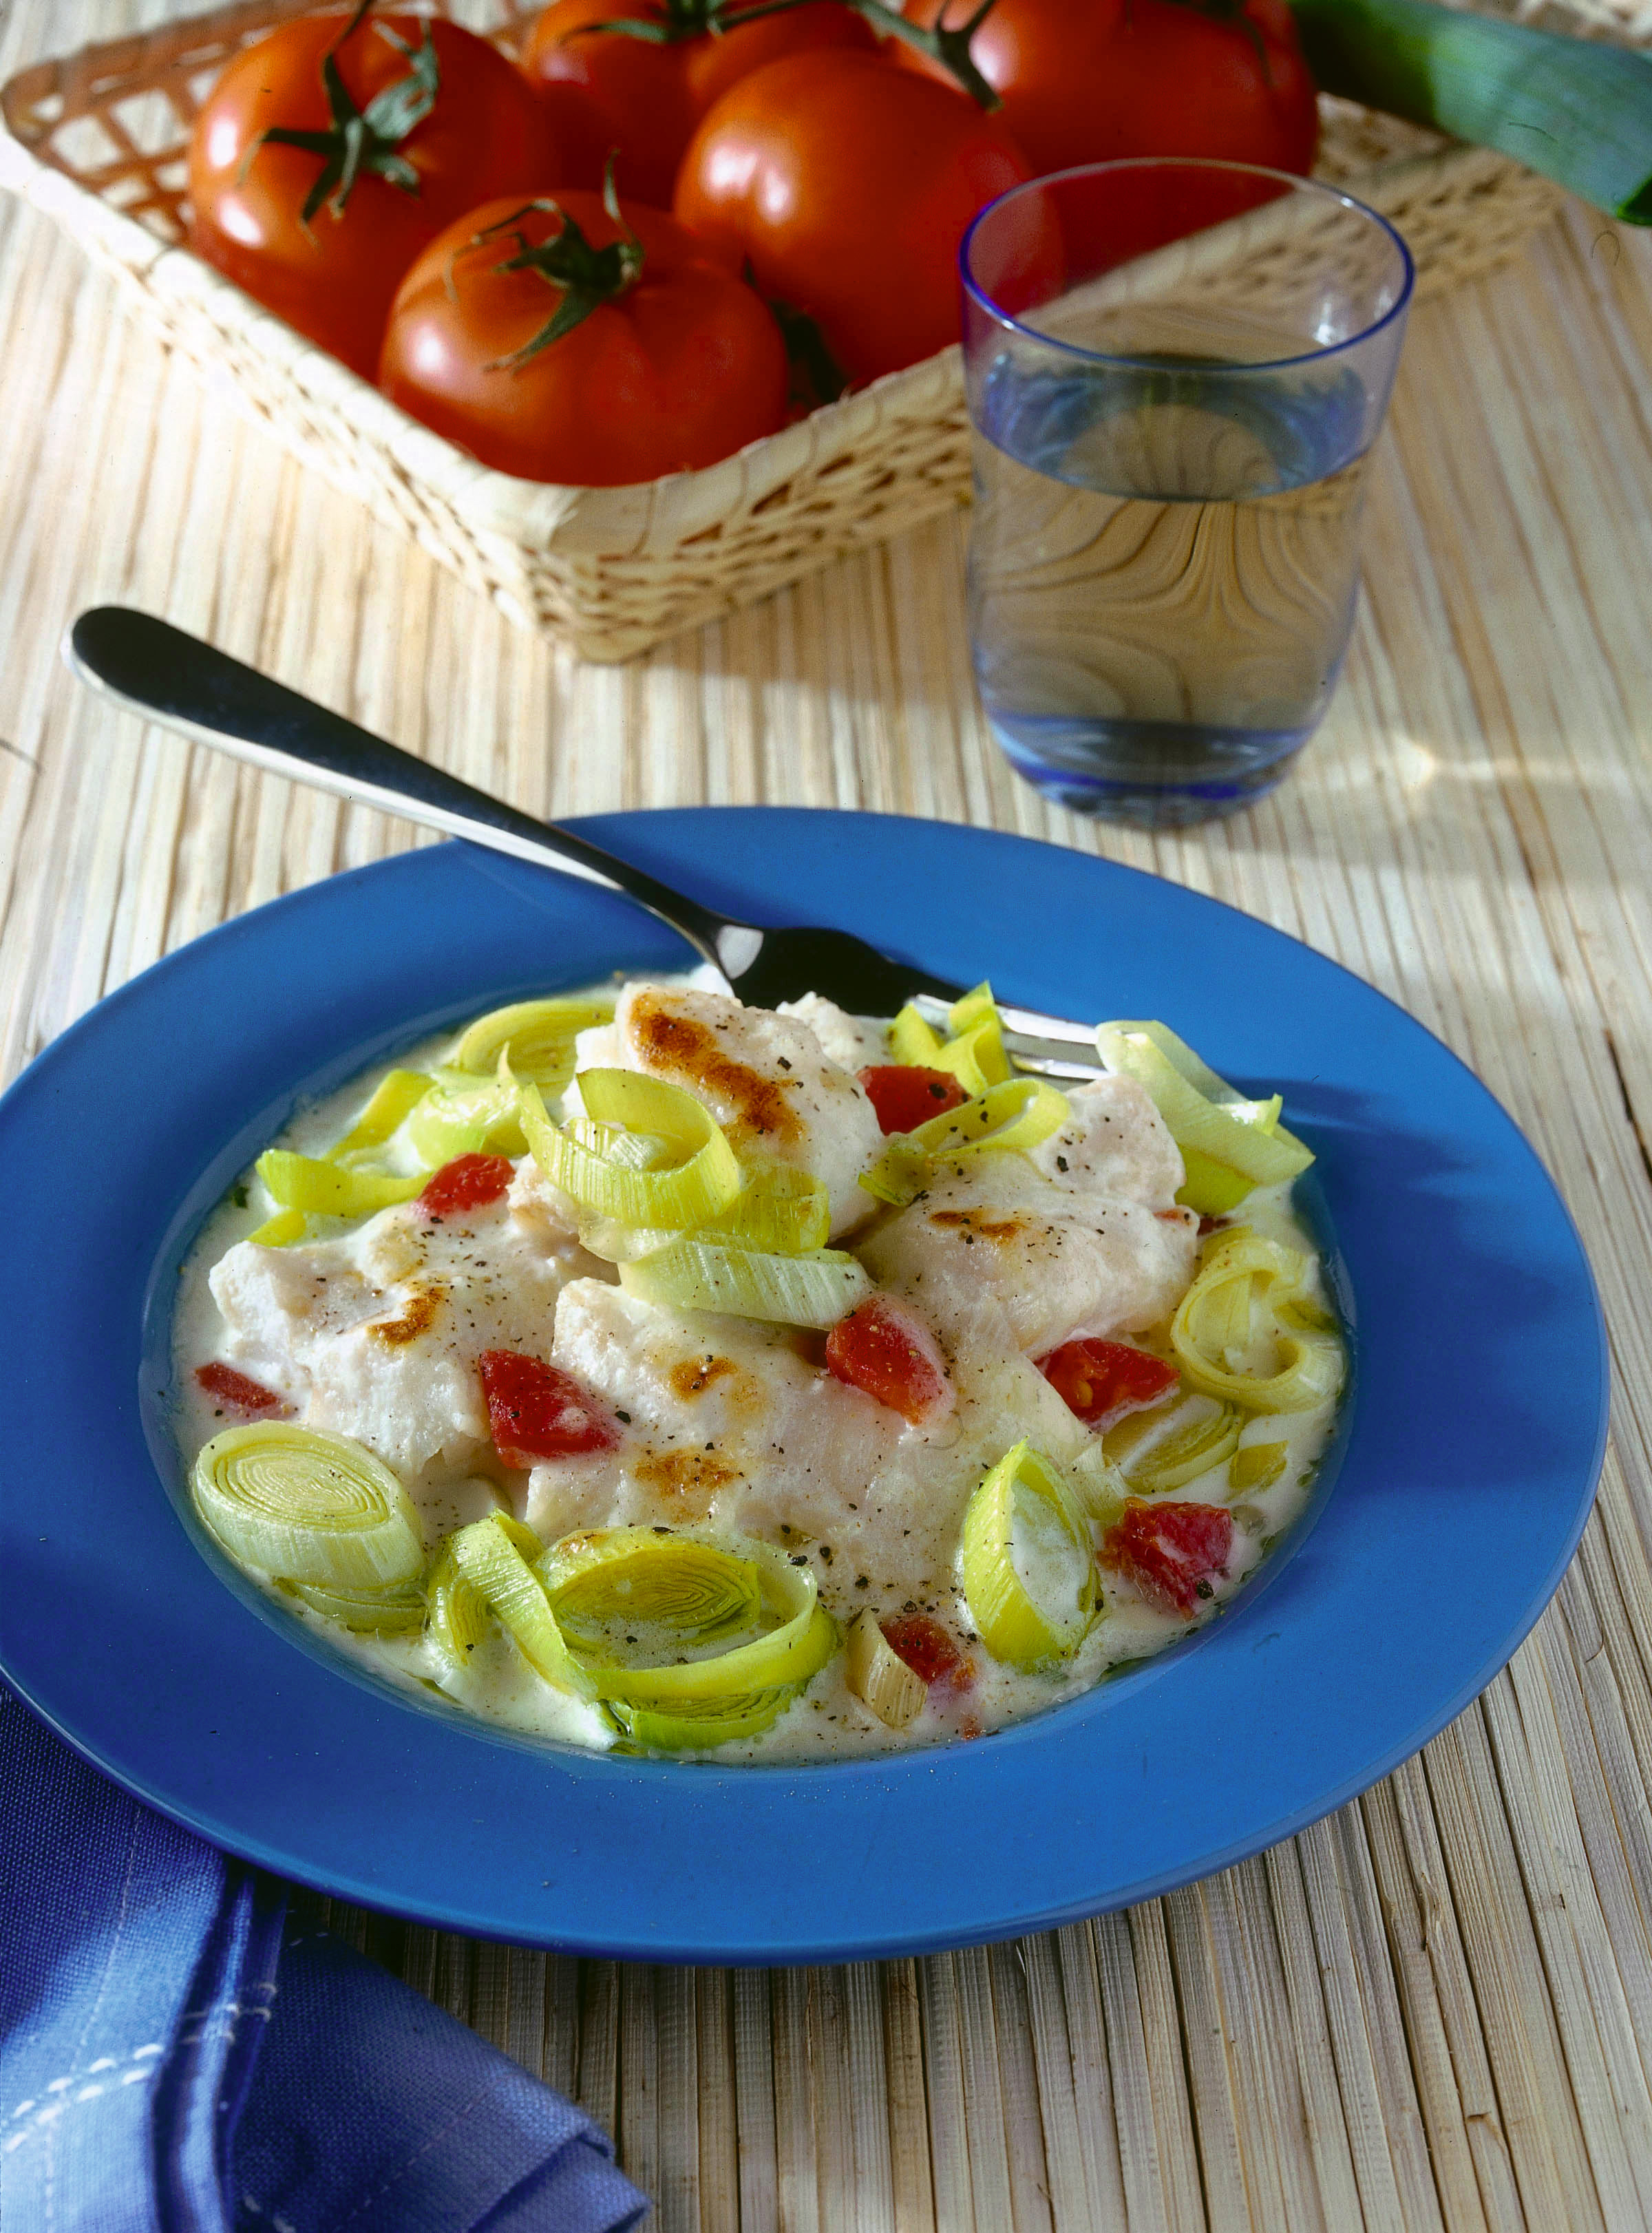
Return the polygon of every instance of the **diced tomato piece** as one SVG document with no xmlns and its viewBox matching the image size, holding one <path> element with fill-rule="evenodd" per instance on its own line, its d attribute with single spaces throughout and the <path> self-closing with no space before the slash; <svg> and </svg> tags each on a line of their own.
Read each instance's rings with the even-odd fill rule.
<svg viewBox="0 0 1652 2233">
<path fill-rule="evenodd" d="M 836 1378 L 859 1388 L 915 1425 L 933 1423 L 949 1414 L 955 1399 L 943 1356 L 930 1329 L 916 1314 L 886 1295 L 874 1293 L 831 1329 L 825 1345 L 826 1365 Z"/>
<path fill-rule="evenodd" d="M 442 1220 L 491 1205 L 505 1195 L 513 1175 L 513 1164 L 504 1156 L 472 1153 L 453 1159 L 435 1171 L 417 1199 L 415 1208 L 429 1220 Z"/>
<path fill-rule="evenodd" d="M 1187 1501 L 1131 1500 L 1122 1518 L 1103 1537 L 1101 1561 L 1134 1581 L 1143 1592 L 1167 1608 L 1188 1617 L 1200 1598 L 1211 1596 L 1210 1576 L 1225 1573 L 1232 1543 L 1233 1524 L 1230 1513 L 1223 1507 Z"/>
<path fill-rule="evenodd" d="M 200 1388 L 220 1405 L 238 1410 L 248 1417 L 266 1416 L 288 1411 L 290 1408 L 283 1396 L 223 1362 L 214 1361 L 196 1368 L 195 1377 Z"/>
<path fill-rule="evenodd" d="M 621 1439 L 621 1425 L 606 1407 L 573 1377 L 532 1357 L 515 1352 L 492 1350 L 481 1355 L 479 1366 L 495 1448 L 506 1466 L 526 1468 L 541 1461 L 591 1453 L 616 1447 Z"/>
<path fill-rule="evenodd" d="M 1076 1416 L 1099 1431 L 1130 1413 L 1163 1402 L 1180 1384 L 1180 1372 L 1163 1360 L 1124 1343 L 1083 1338 L 1066 1344 L 1038 1361 L 1039 1369 Z"/>
<path fill-rule="evenodd" d="M 958 1079 L 946 1071 L 919 1065 L 890 1064 L 869 1066 L 858 1072 L 859 1082 L 868 1096 L 884 1135 L 914 1130 L 929 1119 L 962 1104 L 968 1097 Z"/>
<path fill-rule="evenodd" d="M 955 1639 L 943 1625 L 927 1614 L 911 1613 L 887 1618 L 879 1624 L 890 1649 L 928 1686 L 942 1682 L 955 1691 L 965 1692 L 973 1684 L 975 1664 L 960 1649 Z"/>
</svg>

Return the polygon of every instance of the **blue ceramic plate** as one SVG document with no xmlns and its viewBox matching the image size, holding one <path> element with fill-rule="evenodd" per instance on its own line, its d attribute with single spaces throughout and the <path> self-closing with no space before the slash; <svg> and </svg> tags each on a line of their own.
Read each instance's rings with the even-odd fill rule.
<svg viewBox="0 0 1652 2233">
<path fill-rule="evenodd" d="M 284 1618 L 198 1544 L 166 1428 L 166 1322 L 177 1267 L 207 1210 L 292 1109 L 405 1042 L 498 1002 L 629 967 L 683 967 L 684 948 L 633 908 L 589 887 L 452 844 L 408 854 L 307 889 L 227 925 L 146 973 L 55 1042 L 0 1104 L 15 1265 L 28 1269 L 0 1353 L 12 1456 L 0 1481 L 0 1665 L 66 1738 L 132 1791 L 222 1846 L 332 1893 L 454 1929 L 619 1957 L 716 1963 L 814 1962 L 909 1952 L 1018 1934 L 1158 1893 L 1269 1846 L 1370 1785 L 1456 1715 L 1508 1658 L 1558 1584 L 1583 1528 L 1602 1455 L 1606 1410 L 1605 1344 L 1589 1269 L 1570 1219 L 1521 1134 L 1466 1068 L 1397 1007 L 1308 948 L 1202 896 L 1076 854 L 942 824 L 792 811 L 718 810 L 609 817 L 583 825 L 601 842 L 713 902 L 760 919 L 839 923 L 966 983 L 989 973 L 1003 996 L 1059 1013 L 1161 1015 L 1226 1076 L 1284 1091 L 1290 1121 L 1313 1145 L 1357 1362 L 1340 1467 L 1328 1467 L 1314 1511 L 1223 1618 L 1170 1653 L 1060 1709 L 977 1742 L 837 1767 L 737 1770 L 565 1753 L 491 1733 L 366 1675 Z"/>
</svg>

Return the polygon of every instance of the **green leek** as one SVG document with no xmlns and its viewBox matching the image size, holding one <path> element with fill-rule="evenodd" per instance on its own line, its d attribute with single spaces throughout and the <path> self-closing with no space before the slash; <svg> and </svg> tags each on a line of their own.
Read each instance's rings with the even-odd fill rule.
<svg viewBox="0 0 1652 2233">
<path fill-rule="evenodd" d="M 405 1137 L 422 1164 L 433 1170 L 461 1156 L 485 1152 L 516 1157 L 527 1152 L 527 1143 L 520 1123 L 518 1085 L 509 1074 L 483 1083 L 457 1070 L 439 1077 L 406 1119 Z"/>
<path fill-rule="evenodd" d="M 873 1292 L 873 1281 L 856 1260 L 846 1253 L 824 1248 L 794 1255 L 765 1253 L 691 1232 L 647 1256 L 619 1265 L 620 1284 L 624 1292 L 664 1309 L 718 1312 L 773 1323 L 828 1329 Z"/>
<path fill-rule="evenodd" d="M 207 1529 L 237 1563 L 273 1578 L 337 1592 L 397 1588 L 416 1577 L 425 1562 L 418 1518 L 398 1478 L 370 1450 L 345 1437 L 284 1422 L 261 1422 L 226 1429 L 208 1442 L 196 1460 L 190 1483 L 196 1508 Z"/>
<path fill-rule="evenodd" d="M 687 1643 L 704 1644 L 754 1626 L 763 1616 L 764 1595 L 760 1576 L 752 1561 L 688 1535 L 658 1533 L 650 1527 L 621 1527 L 565 1538 L 543 1554 L 537 1569 L 559 1625 L 578 1650 L 601 1650 L 609 1630 L 660 1627 Z"/>
<path fill-rule="evenodd" d="M 889 1048 L 897 1063 L 936 1069 L 954 1076 L 967 1095 L 975 1098 L 1011 1077 L 1011 1064 L 1003 1044 L 1001 1025 L 989 984 L 983 983 L 954 1002 L 949 1015 L 949 1037 L 944 1043 L 913 1004 L 903 1007 L 888 1029 Z"/>
<path fill-rule="evenodd" d="M 556 1098 L 564 1091 L 574 1074 L 577 1033 L 614 1021 L 614 1005 L 586 1000 L 545 999 L 517 1003 L 489 1012 L 468 1025 L 453 1052 L 453 1064 L 464 1072 L 495 1074 L 503 1055 L 513 1076 L 537 1085 L 543 1096 Z"/>
<path fill-rule="evenodd" d="M 1126 1417 L 1104 1434 L 1102 1446 L 1132 1491 L 1147 1496 L 1182 1488 L 1230 1459 L 1238 1446 L 1246 1416 L 1234 1403 L 1216 1401 L 1197 1391 L 1184 1396 L 1167 1410 L 1141 1411 Z"/>
<path fill-rule="evenodd" d="M 530 1559 L 538 1551 L 537 1540 L 506 1515 L 496 1514 L 458 1530 L 449 1540 L 457 1574 L 474 1589 L 513 1640 L 530 1666 L 550 1686 L 588 1698 L 595 1694 L 589 1676 L 570 1652 Z"/>
<path fill-rule="evenodd" d="M 985 1476 L 966 1508 L 961 1542 L 961 1567 L 966 1604 L 985 1647 L 996 1659 L 1024 1671 L 1072 1655 L 1093 1624 L 1096 1598 L 1096 1574 L 1089 1524 L 1070 1488 L 1050 1462 L 1023 1440 Z"/>
<path fill-rule="evenodd" d="M 400 1069 L 392 1069 L 380 1082 L 349 1131 L 328 1151 L 328 1162 L 347 1162 L 386 1143 L 429 1090 L 433 1082 L 427 1074 Z"/>
<path fill-rule="evenodd" d="M 829 1193 L 823 1182 L 813 1175 L 792 1166 L 776 1163 L 754 1171 L 736 1199 L 708 1224 L 706 1230 L 750 1248 L 785 1255 L 803 1255 L 824 1248 L 830 1229 Z"/>
<path fill-rule="evenodd" d="M 1172 1344 L 1185 1377 L 1193 1387 L 1252 1411 L 1276 1413 L 1311 1409 L 1336 1396 L 1343 1377 L 1344 1359 L 1341 1338 L 1294 1309 L 1306 1267 L 1301 1254 L 1239 1228 L 1219 1236 L 1206 1248 L 1200 1271 L 1183 1298 L 1172 1322 Z"/>
<path fill-rule="evenodd" d="M 408 1176 L 341 1166 L 329 1159 L 314 1158 L 273 1148 L 258 1157 L 256 1170 L 276 1202 L 286 1210 L 342 1218 L 362 1216 L 413 1198 L 421 1191 L 429 1173 L 422 1172 Z"/>
<path fill-rule="evenodd" d="M 1561 36 L 1519 23 L 1416 0 L 1291 0 L 1308 61 L 1319 88 L 1473 143 L 1497 148 L 1561 183 L 1597 206 L 1633 224 L 1652 224 L 1652 58 L 1611 44 Z"/>
<path fill-rule="evenodd" d="M 664 1752 L 706 1749 L 728 1742 L 754 1739 L 770 1728 L 798 1695 L 798 1685 L 790 1684 L 751 1694 L 735 1701 L 714 1701 L 702 1706 L 669 1712 L 614 1700 L 608 1709 L 615 1721 L 634 1746 Z"/>
<path fill-rule="evenodd" d="M 971 1100 L 925 1123 L 909 1133 L 892 1135 L 877 1161 L 858 1182 L 875 1197 L 900 1207 L 912 1201 L 928 1182 L 933 1162 L 959 1164 L 987 1153 L 1028 1152 L 1059 1130 L 1071 1114 L 1065 1097 L 1039 1078 L 1018 1077 L 995 1083 Z"/>
<path fill-rule="evenodd" d="M 1096 1032 L 1097 1048 L 1110 1070 L 1135 1077 L 1148 1091 L 1183 1156 L 1187 1177 L 1176 1200 L 1204 1214 L 1220 1215 L 1235 1207 L 1258 1184 L 1274 1184 L 1295 1177 L 1314 1160 L 1311 1150 L 1278 1123 L 1281 1100 L 1248 1101 L 1205 1065 L 1188 1046 L 1160 1023 L 1147 1021 L 1103 1023 Z"/>
<path fill-rule="evenodd" d="M 1282 1441 L 1256 1442 L 1239 1445 L 1232 1454 L 1229 1469 L 1230 1486 L 1235 1490 L 1260 1490 L 1272 1486 L 1284 1475 L 1289 1459 L 1289 1444 Z"/>
<path fill-rule="evenodd" d="M 580 1073 L 576 1085 L 591 1126 L 558 1127 L 550 1121 L 538 1088 L 529 1082 L 521 1088 L 521 1123 L 536 1161 L 547 1179 L 593 1217 L 612 1219 L 622 1226 L 682 1230 L 699 1227 L 730 1207 L 742 1189 L 741 1169 L 725 1136 L 702 1104 L 684 1090 L 634 1071 L 595 1069 Z M 666 1169 L 640 1169 L 626 1156 L 608 1150 L 624 1143 L 627 1135 L 665 1141 L 678 1160 Z"/>
<path fill-rule="evenodd" d="M 384 1635 L 406 1633 L 423 1628 L 426 1619 L 426 1595 L 417 1581 L 384 1591 L 331 1589 L 311 1583 L 287 1581 L 281 1585 L 314 1611 L 355 1633 Z"/>
<path fill-rule="evenodd" d="M 876 1718 L 893 1729 L 907 1728 L 922 1709 L 928 1695 L 923 1680 L 892 1650 L 874 1612 L 868 1608 L 860 1613 L 849 1630 L 845 1647 L 845 1676 L 849 1689 L 865 1703 Z"/>
<path fill-rule="evenodd" d="M 550 1607 L 572 1602 L 571 1626 L 595 1696 L 673 1714 L 741 1709 L 759 1694 L 805 1683 L 837 1650 L 836 1629 L 819 1603 L 814 1573 L 762 1542 L 742 1540 L 737 1552 L 703 1543 L 695 1538 L 628 1529 L 589 1532 L 553 1546 L 536 1568 Z M 640 1629 L 656 1632 L 638 1641 L 696 1649 L 723 1637 L 739 1611 L 748 1611 L 747 1628 L 766 1619 L 772 1625 L 714 1656 L 641 1664 L 622 1663 L 612 1656 L 612 1631 L 622 1602 L 617 1585 L 629 1580 Z M 600 1612 L 604 1638 L 597 1653 L 582 1640 Z M 635 1539 L 647 1533 L 656 1548 L 646 1556 Z M 680 1580 L 669 1579 L 673 1562 L 680 1567 Z M 611 1555 L 608 1546 L 617 1533 L 620 1546 Z M 724 1569 L 720 1583 L 712 1571 L 719 1561 Z M 756 1603 L 746 1594 L 755 1583 Z"/>
</svg>

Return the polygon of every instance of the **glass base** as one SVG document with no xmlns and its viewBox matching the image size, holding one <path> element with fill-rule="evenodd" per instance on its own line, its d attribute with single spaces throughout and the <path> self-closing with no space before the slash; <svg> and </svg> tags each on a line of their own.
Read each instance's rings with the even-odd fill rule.
<svg viewBox="0 0 1652 2233">
<path fill-rule="evenodd" d="M 1075 811 L 1148 829 L 1181 827 L 1241 811 L 1278 784 L 1315 726 L 1266 731 L 1140 720 L 1011 714 L 991 708 L 988 724 L 1014 771 L 1046 797 Z"/>
</svg>

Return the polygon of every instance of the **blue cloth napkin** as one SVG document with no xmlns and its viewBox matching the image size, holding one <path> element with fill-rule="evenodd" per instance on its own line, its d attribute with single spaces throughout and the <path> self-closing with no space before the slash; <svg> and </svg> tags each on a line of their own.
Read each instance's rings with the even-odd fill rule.
<svg viewBox="0 0 1652 2233">
<path fill-rule="evenodd" d="M 222 1854 L 139 1805 L 81 1761 L 0 1685 L 0 2223 L 7 2233 L 621 2233 L 642 2219 L 647 2201 L 614 2166 L 610 2142 L 588 2118 L 421 1995 L 288 1906 L 285 1885 Z"/>
</svg>

